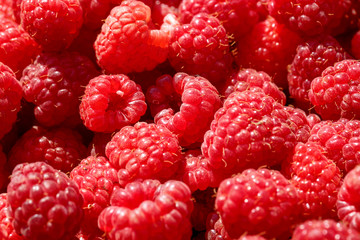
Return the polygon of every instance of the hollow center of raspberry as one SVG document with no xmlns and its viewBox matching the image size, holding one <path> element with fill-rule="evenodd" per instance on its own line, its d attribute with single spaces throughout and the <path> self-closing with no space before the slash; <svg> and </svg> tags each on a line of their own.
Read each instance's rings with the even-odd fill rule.
<svg viewBox="0 0 360 240">
<path fill-rule="evenodd" d="M 107 111 L 117 111 L 123 109 L 127 106 L 127 102 L 126 97 L 124 92 L 120 90 L 117 90 L 117 91 L 110 94 L 109 97 L 109 101 L 107 109 Z"/>
</svg>

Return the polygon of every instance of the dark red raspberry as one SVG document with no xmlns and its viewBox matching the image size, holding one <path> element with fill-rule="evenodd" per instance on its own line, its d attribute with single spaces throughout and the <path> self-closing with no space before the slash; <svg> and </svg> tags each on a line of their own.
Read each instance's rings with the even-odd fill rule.
<svg viewBox="0 0 360 240">
<path fill-rule="evenodd" d="M 350 119 L 359 118 L 360 114 L 359 98 L 358 94 L 360 87 L 360 62 L 356 60 L 344 60 L 334 64 L 334 66 L 327 67 L 322 73 L 320 77 L 315 78 L 311 83 L 311 88 L 309 92 L 309 98 L 311 102 L 315 107 L 316 112 L 324 119 L 331 119 L 336 120 L 342 117 Z"/>
<path fill-rule="evenodd" d="M 83 205 L 84 215 L 84 219 L 81 225 L 84 232 L 95 232 L 97 228 L 97 220 L 102 210 L 109 206 L 110 206 L 110 199 L 111 195 L 116 188 L 120 188 L 117 177 L 117 171 L 113 168 L 108 160 L 104 157 L 89 156 L 81 161 L 79 165 L 74 168 L 70 173 L 70 178 L 78 185 L 80 194 L 81 194 L 84 200 Z"/>
<path fill-rule="evenodd" d="M 101 68 L 96 65 L 96 57 L 95 50 L 93 46 L 98 34 L 99 34 L 100 30 L 96 30 L 90 29 L 86 27 L 82 27 L 80 30 L 79 35 L 73 40 L 71 44 L 67 50 L 70 51 L 74 51 L 79 53 L 89 58 L 95 64 L 97 68 Z"/>
<path fill-rule="evenodd" d="M 38 122 L 45 126 L 53 126 L 63 124 L 73 125 L 81 123 L 79 112 L 80 98 L 84 93 L 84 88 L 92 78 L 99 74 L 94 64 L 86 57 L 74 52 L 63 52 L 61 53 L 43 53 L 37 57 L 35 61 L 24 69 L 22 77 L 20 81 L 23 87 L 24 97 L 27 101 L 34 103 L 36 106 L 34 110 L 35 116 Z"/>
<path fill-rule="evenodd" d="M 335 28 L 331 30 L 331 35 L 334 36 L 338 36 L 341 34 L 345 34 L 350 33 L 357 29 L 358 29 L 358 24 L 360 16 L 360 2 L 357 0 L 342 0 L 343 6 L 351 5 L 347 9 L 347 10 L 343 15 L 341 19 L 341 22 Z"/>
<path fill-rule="evenodd" d="M 145 96 L 142 91 L 140 86 L 123 74 L 116 75 L 100 75 L 90 80 L 85 89 L 85 93 L 81 100 L 80 109 L 80 115 L 85 126 L 92 131 L 101 132 L 113 132 L 120 129 L 125 126 L 133 124 L 139 121 L 140 117 L 145 114 L 147 106 L 145 102 Z"/>
<path fill-rule="evenodd" d="M 83 26 L 86 26 L 87 28 L 97 30 L 95 29 L 100 29 L 102 25 L 104 20 L 109 14 L 111 10 L 114 6 L 115 5 L 111 3 L 111 0 L 79 0 L 81 7 L 83 11 Z"/>
<path fill-rule="evenodd" d="M 171 30 L 177 23 L 174 15 L 167 15 L 160 29 L 155 29 L 151 20 L 151 9 L 146 5 L 139 1 L 135 0 L 133 1 L 122 1 L 120 5 L 113 8 L 103 24 L 101 33 L 98 36 L 94 44 L 97 60 L 100 66 L 108 73 L 119 73 L 140 72 L 154 69 L 160 63 L 164 62 L 167 58 L 169 41 Z"/>
<path fill-rule="evenodd" d="M 299 199 L 295 188 L 279 171 L 264 169 L 247 169 L 240 174 L 225 180 L 221 183 L 217 192 L 215 206 L 221 217 L 225 228 L 231 238 L 237 238 L 244 234 L 262 234 L 267 238 L 275 238 L 281 236 L 290 232 L 292 224 L 297 220 L 299 212 Z"/>
<path fill-rule="evenodd" d="M 17 165 L 12 174 L 11 180 L 7 189 L 9 209 L 10 217 L 14 218 L 13 225 L 17 233 L 30 240 L 61 239 L 71 239 L 78 230 L 83 217 L 83 212 L 82 208 L 83 200 L 78 188 L 75 183 L 64 173 L 53 168 L 49 165 L 43 162 L 37 162 L 35 163 L 26 163 Z"/>
<path fill-rule="evenodd" d="M 56 0 L 52 1 L 32 0 L 21 0 L 21 11 L 20 15 L 21 21 L 21 25 L 42 47 L 45 51 L 59 51 L 69 47 L 71 43 L 78 34 L 79 30 L 83 23 L 83 12 L 79 0 Z"/>
<path fill-rule="evenodd" d="M 68 128 L 61 128 L 45 129 L 38 126 L 34 126 L 21 137 L 12 148 L 9 154 L 9 162 L 11 169 L 20 163 L 41 161 L 46 163 L 57 169 L 66 173 L 70 171 L 79 164 L 80 160 L 84 158 L 86 153 L 86 148 L 83 144 L 81 135 L 77 132 Z"/>
<path fill-rule="evenodd" d="M 337 27 L 346 11 L 350 8 L 350 1 L 346 0 L 329 0 L 325 1 L 321 0 L 309 0 L 305 1 L 299 0 L 268 0 L 268 7 L 270 15 L 276 19 L 280 23 L 284 23 L 290 29 L 302 34 L 310 36 L 316 35 L 328 32 L 333 28 Z"/>
<path fill-rule="evenodd" d="M 360 59 L 360 30 L 356 32 L 353 36 L 351 42 L 351 52 L 353 56 L 357 59 Z"/>
<path fill-rule="evenodd" d="M 266 72 L 279 87 L 286 89 L 288 84 L 286 80 L 287 70 L 287 65 L 290 64 L 294 57 L 296 52 L 296 48 L 301 41 L 301 38 L 295 33 L 287 29 L 284 25 L 280 24 L 270 17 L 263 21 L 256 24 L 252 31 L 244 37 L 238 40 L 237 48 L 234 53 L 237 64 L 242 68 L 252 68 L 257 70 Z"/>
<path fill-rule="evenodd" d="M 3 148 L 1 144 L 0 146 L 0 192 L 4 192 L 1 190 L 6 190 L 6 187 L 9 181 L 10 172 L 8 170 L 7 161 L 7 157 L 3 151 Z"/>
<path fill-rule="evenodd" d="M 207 218 L 209 214 L 215 211 L 215 202 L 216 190 L 213 188 L 207 188 L 206 190 L 202 191 L 198 190 L 192 193 L 192 195 L 194 207 L 191 217 L 192 228 L 197 231 L 204 231 L 206 230 Z"/>
<path fill-rule="evenodd" d="M 1 124 L 0 131 L 0 138 L 10 131 L 17 118 L 17 114 L 20 110 L 22 95 L 23 95 L 21 87 L 13 71 L 9 67 L 4 64 L 0 62 L 0 90 L 1 88 L 0 95 L 1 100 L 0 107 L 0 120 Z M 1 46 L 0 49 L 1 52 Z"/>
<path fill-rule="evenodd" d="M 174 240 L 190 239 L 191 233 L 190 215 L 193 207 L 190 189 L 183 183 L 179 181 L 170 180 L 161 185 L 159 181 L 150 179 L 143 182 L 134 182 L 130 183 L 123 189 L 119 189 L 114 192 L 111 199 L 111 206 L 106 208 L 102 212 L 99 217 L 98 223 L 100 228 L 105 232 L 110 240 L 121 239 L 128 239 L 129 237 L 134 240 L 149 240 L 153 239 Z"/>
<path fill-rule="evenodd" d="M 164 182 L 174 175 L 178 168 L 181 159 L 181 155 L 179 143 L 177 137 L 164 127 L 156 124 L 148 124 L 144 122 L 139 122 L 132 126 L 123 127 L 120 131 L 116 133 L 106 147 L 106 155 L 112 164 L 118 171 L 119 185 L 124 186 L 128 183 L 138 179 L 157 179 Z"/>
<path fill-rule="evenodd" d="M 337 222 L 331 219 L 327 219 L 323 220 L 309 220 L 304 222 L 296 227 L 294 231 L 291 240 L 321 240 L 325 239 L 330 240 L 336 240 L 340 239 L 347 240 L 360 240 L 360 234 L 354 230 L 350 229 L 344 224 L 340 222 Z"/>
<path fill-rule="evenodd" d="M 13 4 L 14 1 L 12 0 L 0 0 L 0 18 L 6 18 L 15 21 L 15 17 L 14 13 Z"/>
<path fill-rule="evenodd" d="M 296 106 L 302 107 L 305 110 L 309 109 L 311 106 L 308 94 L 312 80 L 317 77 L 321 76 L 322 71 L 340 61 L 351 57 L 339 43 L 337 40 L 329 35 L 324 35 L 309 40 L 301 44 L 297 47 L 297 51 L 293 61 L 290 66 L 287 78 L 288 80 L 290 97 L 294 99 Z"/>
<path fill-rule="evenodd" d="M 221 25 L 220 21 L 216 18 L 204 13 L 195 15 L 189 24 L 186 24 L 175 27 L 173 36 L 171 38 L 169 44 L 169 60 L 171 64 L 177 71 L 185 72 L 193 75 L 198 74 L 206 78 L 214 84 L 219 83 L 225 80 L 232 67 L 233 58 L 230 52 L 229 42 L 225 28 Z"/>
<path fill-rule="evenodd" d="M 91 142 L 88 147 L 87 155 L 92 156 L 101 156 L 105 157 L 106 156 L 105 151 L 106 146 L 113 136 L 113 133 L 95 133 L 93 137 Z"/>
<path fill-rule="evenodd" d="M 176 73 L 173 78 L 167 77 L 160 77 L 157 81 L 157 85 L 149 89 L 147 93 L 148 101 L 154 112 L 166 107 L 169 107 L 161 111 L 154 118 L 155 123 L 164 126 L 179 137 L 180 145 L 183 146 L 187 146 L 194 143 L 199 143 L 203 141 L 204 134 L 209 128 L 215 112 L 217 111 L 221 104 L 220 98 L 217 89 L 205 78 L 198 76 L 192 76 L 185 73 Z M 174 99 L 176 103 L 166 103 L 168 99 Z M 170 108 L 174 106 L 179 106 L 179 110 Z M 180 98 L 181 95 L 181 103 L 176 100 Z"/>
<path fill-rule="evenodd" d="M 228 234 L 223 225 L 222 220 L 218 214 L 219 213 L 214 212 L 209 214 L 208 214 L 206 226 L 206 231 L 205 235 L 207 240 L 233 240 Z"/>
</svg>

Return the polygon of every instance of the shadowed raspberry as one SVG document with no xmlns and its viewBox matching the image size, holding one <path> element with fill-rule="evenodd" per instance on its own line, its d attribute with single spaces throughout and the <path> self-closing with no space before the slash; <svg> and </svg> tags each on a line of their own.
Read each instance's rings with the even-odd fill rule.
<svg viewBox="0 0 360 240">
<path fill-rule="evenodd" d="M 88 146 L 87 156 L 101 156 L 105 157 L 106 156 L 105 151 L 106 146 L 109 141 L 110 141 L 114 134 L 115 133 L 95 133 L 92 139 L 92 140 Z"/>
<path fill-rule="evenodd" d="M 215 211 L 215 202 L 216 190 L 213 188 L 207 188 L 206 190 L 202 191 L 198 190 L 192 193 L 192 195 L 194 207 L 191 217 L 192 228 L 197 231 L 202 231 L 206 230 L 207 218 L 209 214 Z"/>
<path fill-rule="evenodd" d="M 357 59 L 360 59 L 360 30 L 356 32 L 353 36 L 351 42 L 351 52 L 353 56 Z"/>
<path fill-rule="evenodd" d="M 79 0 L 81 7 L 83 11 L 83 21 L 84 19 L 83 25 L 90 29 L 94 29 L 95 30 L 100 29 L 104 21 L 109 14 L 111 10 L 115 5 L 111 3 L 111 0 Z"/>
</svg>

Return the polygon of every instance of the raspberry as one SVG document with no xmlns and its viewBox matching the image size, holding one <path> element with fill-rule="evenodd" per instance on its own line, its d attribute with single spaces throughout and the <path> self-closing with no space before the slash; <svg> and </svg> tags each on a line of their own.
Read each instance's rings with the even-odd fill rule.
<svg viewBox="0 0 360 240">
<path fill-rule="evenodd" d="M 110 12 L 112 7 L 114 7 L 114 6 L 111 2 L 111 0 L 79 0 L 81 7 L 83 11 L 83 26 L 85 26 L 90 29 L 100 29 L 103 23 L 103 20 L 108 16 Z"/>
<path fill-rule="evenodd" d="M 68 51 L 77 52 L 84 56 L 88 57 L 95 65 L 96 61 L 96 59 L 95 50 L 93 46 L 98 34 L 99 34 L 100 30 L 96 30 L 90 29 L 86 27 L 82 27 L 80 30 L 79 34 L 72 42 L 68 49 L 67 48 Z M 98 68 L 97 63 L 96 65 Z"/>
<path fill-rule="evenodd" d="M 88 147 L 88 151 L 87 152 L 89 156 L 106 156 L 105 151 L 106 146 L 113 136 L 113 133 L 95 133 L 91 142 Z"/>
<path fill-rule="evenodd" d="M 8 216 L 8 208 L 7 197 L 7 193 L 1 193 L 0 196 L 0 239 L 9 240 L 23 240 L 24 238 L 16 233 L 12 224 L 12 218 Z"/>
<path fill-rule="evenodd" d="M 1 193 L 4 188 L 5 190 L 8 183 L 8 179 L 10 174 L 8 171 L 7 166 L 7 157 L 3 151 L 3 148 L 1 144 L 0 147 L 0 192 L 1 190 Z"/>
<path fill-rule="evenodd" d="M 333 30 L 332 28 L 331 35 L 333 36 L 337 36 L 341 34 L 346 34 L 358 29 L 358 20 L 360 16 L 360 2 L 356 0 L 345 0 L 347 1 L 342 1 L 343 5 L 347 8 L 347 11 L 342 16 L 340 24 L 338 24 Z M 350 7 L 346 6 L 350 5 Z"/>
<path fill-rule="evenodd" d="M 223 91 L 222 92 L 226 99 L 232 92 L 237 91 L 243 91 L 247 90 L 251 87 L 257 87 L 261 88 L 266 94 L 272 97 L 281 104 L 285 105 L 286 99 L 285 95 L 276 85 L 271 78 L 266 72 L 260 71 L 255 70 L 250 68 L 241 69 L 234 73 L 228 78 Z"/>
<path fill-rule="evenodd" d="M 86 57 L 74 52 L 63 52 L 61 53 L 43 53 L 37 57 L 35 61 L 24 69 L 22 77 L 20 81 L 23 87 L 24 97 L 27 101 L 34 103 L 36 106 L 34 110 L 35 116 L 38 122 L 47 127 L 59 125 L 67 123 L 69 126 L 81 123 L 79 112 L 80 98 L 84 93 L 84 88 L 88 83 L 90 79 L 99 74 L 93 63 Z"/>
<path fill-rule="evenodd" d="M 324 35 L 309 40 L 299 45 L 297 48 L 296 54 L 293 61 L 290 66 L 288 76 L 289 92 L 291 96 L 295 101 L 296 105 L 308 110 L 311 106 L 308 96 L 308 94 L 312 80 L 317 77 L 321 76 L 322 71 L 340 61 L 346 59 L 351 58 L 349 54 L 342 47 L 337 40 L 329 35 Z"/>
<path fill-rule="evenodd" d="M 351 119 L 360 117 L 360 108 L 358 102 L 358 93 L 360 86 L 360 63 L 356 60 L 344 60 L 334 64 L 334 66 L 327 67 L 322 73 L 320 77 L 315 78 L 311 83 L 311 88 L 309 92 L 309 97 L 310 101 L 315 107 L 316 112 L 324 119 L 329 119 L 336 120 L 342 117 L 345 118 Z"/>
<path fill-rule="evenodd" d="M 301 214 L 304 219 L 311 219 L 320 218 L 324 219 L 328 218 L 332 218 L 336 219 L 336 210 L 335 205 L 339 188 L 342 182 L 341 174 L 339 169 L 334 162 L 326 157 L 323 152 L 325 151 L 321 146 L 312 142 L 307 143 L 298 143 L 295 148 L 290 171 L 292 176 L 291 181 L 298 193 L 301 204 Z"/>
<path fill-rule="evenodd" d="M 181 95 L 181 106 L 179 102 L 173 105 L 180 105 L 180 109 L 178 112 L 174 113 L 177 109 L 168 108 L 161 111 L 155 116 L 154 120 L 156 124 L 164 126 L 179 137 L 180 145 L 183 146 L 187 146 L 194 143 L 202 142 L 204 134 L 208 129 L 215 113 L 221 104 L 217 89 L 207 80 L 202 77 L 191 76 L 185 73 L 176 73 L 172 79 L 169 77 L 162 77 L 157 80 L 157 86 L 148 91 L 147 95 L 152 109 L 156 111 L 164 107 L 171 107 L 171 105 L 166 104 L 166 98 L 178 99 Z"/>
<path fill-rule="evenodd" d="M 0 18 L 7 18 L 11 20 L 15 21 L 15 17 L 13 7 L 13 0 L 0 0 Z"/>
<path fill-rule="evenodd" d="M 21 137 L 12 148 L 9 154 L 9 163 L 11 168 L 13 168 L 20 163 L 41 161 L 46 163 L 57 169 L 66 173 L 72 170 L 86 154 L 86 147 L 83 145 L 81 135 L 72 129 L 66 128 L 54 128 L 48 130 L 38 126 L 34 126 Z"/>
<path fill-rule="evenodd" d="M 17 165 L 12 174 L 11 180 L 7 189 L 9 209 L 10 217 L 14 218 L 13 225 L 17 233 L 21 235 L 26 239 L 34 239 L 38 240 L 47 239 L 69 239 L 78 231 L 83 215 L 82 206 L 83 200 L 75 183 L 60 171 L 56 170 L 44 162 L 36 162 L 34 163 L 26 163 Z"/>
<path fill-rule="evenodd" d="M 287 83 L 286 79 L 287 71 L 287 65 L 290 64 L 294 57 L 296 52 L 296 48 L 301 41 L 301 38 L 295 33 L 287 29 L 284 25 L 280 24 L 271 17 L 263 21 L 256 24 L 252 31 L 244 37 L 238 40 L 237 48 L 234 50 L 235 59 L 240 68 L 252 68 L 259 71 L 263 71 L 270 75 L 276 85 L 287 90 Z"/>
<path fill-rule="evenodd" d="M 139 122 L 132 126 L 123 127 L 120 131 L 116 133 L 106 147 L 106 155 L 112 164 L 118 171 L 119 185 L 124 186 L 128 183 L 138 179 L 157 179 L 161 181 L 167 180 L 174 175 L 178 168 L 181 155 L 178 139 L 167 129 L 165 127 L 153 124 L 148 124 L 144 122 Z"/>
<path fill-rule="evenodd" d="M 353 36 L 351 42 L 351 52 L 353 56 L 357 59 L 360 59 L 360 30 L 356 32 Z"/>
<path fill-rule="evenodd" d="M 292 240 L 323 240 L 321 239 L 334 240 L 340 239 L 353 240 L 360 239 L 360 235 L 355 230 L 350 229 L 341 222 L 337 222 L 331 219 L 327 219 L 323 220 L 308 220 L 301 224 L 296 227 L 292 236 Z"/>
<path fill-rule="evenodd" d="M 21 11 L 20 15 L 21 21 L 21 25 L 42 47 L 45 51 L 59 51 L 67 48 L 78 34 L 83 22 L 83 12 L 79 0 L 56 0 L 52 1 L 46 0 L 47 1 L 39 0 L 21 0 Z"/>
<path fill-rule="evenodd" d="M 167 15 L 160 29 L 155 29 L 151 21 L 151 9 L 142 2 L 134 0 L 135 1 L 122 1 L 120 5 L 113 8 L 103 24 L 101 32 L 98 36 L 94 44 L 97 60 L 100 66 L 108 73 L 119 73 L 140 72 L 146 70 L 152 70 L 160 63 L 164 62 L 167 59 L 169 38 L 172 31 L 172 26 L 177 24 L 175 17 Z"/>
<path fill-rule="evenodd" d="M 13 71 L 9 67 L 4 64 L 0 62 L 0 90 L 1 88 L 0 95 L 1 100 L 0 109 L 0 120 L 1 124 L 0 131 L 0 138 L 10 131 L 17 118 L 17 113 L 19 112 L 21 103 L 22 95 L 22 91 L 21 86 L 17 80 L 15 75 Z M 0 49 L 1 52 L 1 46 Z"/>
<path fill-rule="evenodd" d="M 193 211 L 191 215 L 191 221 L 193 229 L 197 231 L 201 231 L 206 230 L 207 216 L 215 210 L 215 189 L 211 188 L 207 188 L 206 190 L 202 191 L 196 190 L 198 191 L 193 192 L 192 195 L 194 207 Z"/>
<path fill-rule="evenodd" d="M 223 225 L 222 220 L 218 214 L 219 213 L 212 212 L 214 213 L 210 213 L 207 218 L 206 231 L 206 239 L 209 240 L 232 240 L 229 235 L 225 229 Z"/>
<path fill-rule="evenodd" d="M 222 219 L 224 226 L 230 237 L 237 238 L 244 234 L 258 234 L 263 233 L 263 236 L 269 238 L 275 238 L 283 235 L 290 231 L 292 224 L 297 220 L 299 204 L 298 203 L 299 199 L 297 195 L 295 187 L 279 172 L 275 170 L 263 169 L 253 170 L 255 169 L 247 169 L 240 174 L 224 180 L 219 187 L 216 198 L 215 205 Z"/>
<path fill-rule="evenodd" d="M 80 106 L 80 115 L 85 126 L 92 131 L 103 132 L 112 132 L 120 129 L 125 126 L 133 124 L 139 121 L 140 117 L 145 114 L 147 106 L 145 102 L 145 97 L 141 89 L 140 85 L 138 85 L 127 76 L 122 74 L 116 75 L 101 75 L 91 79 L 85 89 L 85 94 L 82 98 Z"/>
<path fill-rule="evenodd" d="M 349 1 L 345 0 L 329 0 L 325 1 L 319 0 L 309 0 L 305 1 L 299 0 L 268 0 L 268 7 L 270 15 L 276 19 L 279 23 L 283 23 L 290 29 L 304 35 L 311 36 L 317 35 L 323 33 L 328 33 L 333 28 L 338 26 L 342 17 L 350 6 Z"/>
<path fill-rule="evenodd" d="M 116 188 L 119 188 L 117 176 L 117 171 L 113 168 L 108 160 L 104 157 L 99 157 L 89 156 L 81 161 L 79 165 L 74 168 L 70 173 L 70 178 L 78 185 L 80 194 L 81 194 L 84 200 L 83 205 L 84 215 L 84 219 L 82 223 L 82 229 L 86 232 L 92 232 L 97 229 L 97 220 L 102 210 L 109 206 L 110 206 L 110 196 Z"/>
<path fill-rule="evenodd" d="M 74 240 L 104 240 L 104 232 L 98 229 L 97 230 L 97 231 L 89 233 L 81 230 L 76 234 Z"/>
<path fill-rule="evenodd" d="M 98 222 L 99 226 L 107 235 L 110 240 L 119 239 L 128 239 L 129 235 L 134 240 L 147 240 L 154 239 L 173 240 L 190 239 L 191 233 L 190 215 L 193 207 L 190 190 L 185 184 L 179 181 L 170 180 L 161 185 L 159 181 L 150 179 L 143 182 L 134 182 L 130 183 L 123 189 L 119 189 L 114 192 L 111 199 L 111 206 L 104 209 L 100 215 Z"/>
<path fill-rule="evenodd" d="M 175 70 L 185 72 L 193 75 L 198 74 L 206 78 L 213 83 L 220 83 L 228 74 L 231 68 L 231 64 L 233 60 L 230 50 L 225 28 L 223 27 L 218 19 L 207 14 L 202 13 L 194 16 L 190 23 L 175 27 L 173 35 L 169 43 L 169 55 L 168 59 Z"/>
</svg>

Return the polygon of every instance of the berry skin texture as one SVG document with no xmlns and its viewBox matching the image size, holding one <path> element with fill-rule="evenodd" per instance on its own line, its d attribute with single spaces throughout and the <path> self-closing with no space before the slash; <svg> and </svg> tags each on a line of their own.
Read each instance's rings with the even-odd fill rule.
<svg viewBox="0 0 360 240">
<path fill-rule="evenodd" d="M 143 122 L 139 122 L 132 126 L 126 126 L 116 133 L 106 147 L 105 153 L 114 168 L 118 170 L 119 185 L 123 186 L 137 179 L 157 179 L 164 182 L 174 175 L 178 168 L 181 159 L 181 155 L 179 143 L 177 137 L 164 127 L 156 124 Z"/>
<path fill-rule="evenodd" d="M 83 22 L 83 12 L 79 0 L 26 0 L 22 0 L 20 5 L 21 9 L 20 15 L 21 21 L 21 25 L 42 47 L 46 51 L 60 51 L 65 49 L 68 47 L 78 34 Z"/>
<path fill-rule="evenodd" d="M 217 210 L 230 237 L 235 238 L 239 238 L 243 233 L 253 235 L 262 233 L 265 238 L 276 238 L 290 231 L 292 225 L 298 216 L 299 207 L 298 203 L 299 199 L 295 187 L 279 172 L 275 170 L 263 169 L 248 169 L 231 178 L 225 179 L 220 185 L 218 189 L 215 204 Z"/>
<path fill-rule="evenodd" d="M 16 233 L 12 224 L 12 219 L 13 218 L 9 217 L 8 211 L 7 194 L 8 193 L 1 193 L 0 196 L 0 239 L 5 240 L 23 240 L 24 238 Z"/>
<path fill-rule="evenodd" d="M 213 212 L 209 214 L 207 218 L 206 229 L 206 234 L 205 232 L 206 238 L 208 240 L 232 240 L 225 229 L 221 219 L 218 213 L 214 212 Z"/>
<path fill-rule="evenodd" d="M 19 163 L 42 161 L 50 165 L 54 168 L 62 171 L 66 173 L 71 171 L 75 166 L 79 164 L 80 160 L 84 158 L 86 154 L 86 147 L 82 142 L 82 138 L 80 134 L 72 129 L 59 127 L 61 128 L 46 129 L 38 126 L 34 126 L 25 133 L 16 143 L 12 148 L 9 154 L 9 164 L 12 170 Z"/>
<path fill-rule="evenodd" d="M 168 108 L 161 111 L 153 118 L 156 124 L 164 126 L 177 135 L 181 146 L 187 146 L 196 143 L 202 143 L 204 134 L 209 128 L 210 124 L 213 119 L 214 113 L 217 111 L 221 104 L 220 98 L 217 89 L 205 78 L 198 76 L 192 76 L 185 73 L 176 73 L 170 83 L 169 77 L 164 81 L 157 81 L 156 92 L 149 93 L 150 89 L 147 95 L 153 95 L 150 104 L 159 103 L 155 100 L 170 95 L 175 96 L 175 99 L 181 96 L 181 103 L 179 111 L 175 112 L 177 109 Z M 156 96 L 155 94 L 160 92 L 160 96 Z"/>
<path fill-rule="evenodd" d="M 185 24 L 175 27 L 174 32 L 169 44 L 169 55 L 168 59 L 175 70 L 187 73 L 193 75 L 197 74 L 208 79 L 212 84 L 220 83 L 223 81 L 230 71 L 233 58 L 230 52 L 229 43 L 226 31 L 218 19 L 209 15 L 204 13 L 196 14 L 189 24 Z"/>
<path fill-rule="evenodd" d="M 103 21 L 109 14 L 113 5 L 110 0 L 79 0 L 81 7 L 83 11 L 83 20 L 84 20 L 83 24 L 86 28 L 95 30 L 100 29 L 103 23 Z"/>
<path fill-rule="evenodd" d="M 66 175 L 60 171 L 56 170 L 49 165 L 43 162 L 37 162 L 33 163 L 26 163 L 17 165 L 12 174 L 11 180 L 7 189 L 10 218 L 13 217 L 13 225 L 17 233 L 25 238 L 31 240 L 56 239 L 70 239 L 78 230 L 83 217 L 83 212 L 82 208 L 83 200 L 76 184 Z"/>
<path fill-rule="evenodd" d="M 106 208 L 102 212 L 99 217 L 98 224 L 100 228 L 106 233 L 109 240 L 131 239 L 134 240 L 149 240 L 153 239 L 174 240 L 190 239 L 192 232 L 191 233 L 190 215 L 193 207 L 190 190 L 185 183 L 173 180 L 168 181 L 163 184 L 156 180 L 152 180 L 148 179 L 143 182 L 136 181 L 128 184 L 124 189 L 119 189 L 114 192 L 111 199 L 111 206 Z"/>
<path fill-rule="evenodd" d="M 42 125 L 48 127 L 62 125 L 73 126 L 81 123 L 79 112 L 80 98 L 84 93 L 84 88 L 90 80 L 99 74 L 95 66 L 90 59 L 75 52 L 64 52 L 60 53 L 43 53 L 38 56 L 33 63 L 29 65 L 24 69 L 22 77 L 20 81 L 22 85 L 25 99 L 26 100 L 35 104 L 34 113 L 37 121 Z"/>
<path fill-rule="evenodd" d="M 80 109 L 80 115 L 85 126 L 92 131 L 101 132 L 113 132 L 120 129 L 125 126 L 133 124 L 139 121 L 140 117 L 145 114 L 147 106 L 145 102 L 145 96 L 142 91 L 140 86 L 133 81 L 127 76 L 122 74 L 116 75 L 101 75 L 91 79 L 85 89 L 85 93 L 81 100 Z"/>
<path fill-rule="evenodd" d="M 15 21 L 15 17 L 13 7 L 13 0 L 0 0 L 0 18 L 6 18 Z"/>
<path fill-rule="evenodd" d="M 327 67 L 322 73 L 320 77 L 315 78 L 311 83 L 311 88 L 309 92 L 309 98 L 311 103 L 315 106 L 315 110 L 323 119 L 338 120 L 339 118 L 356 119 L 360 117 L 360 108 L 358 105 L 358 93 L 360 86 L 360 63 L 356 60 L 344 60 L 334 64 L 334 66 Z"/>
</svg>

